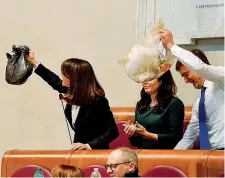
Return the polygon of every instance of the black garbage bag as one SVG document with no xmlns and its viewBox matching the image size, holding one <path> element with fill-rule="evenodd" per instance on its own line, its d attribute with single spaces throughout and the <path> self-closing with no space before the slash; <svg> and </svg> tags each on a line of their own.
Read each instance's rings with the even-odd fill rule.
<svg viewBox="0 0 225 178">
<path fill-rule="evenodd" d="M 6 65 L 5 79 L 7 83 L 15 85 L 20 85 L 26 82 L 29 77 L 32 73 L 33 72 L 33 68 L 32 64 L 28 61 L 29 49 L 27 46 L 23 45 L 19 46 L 13 45 L 12 49 L 13 55 L 6 53 L 6 55 L 8 59 L 7 66 Z"/>
</svg>

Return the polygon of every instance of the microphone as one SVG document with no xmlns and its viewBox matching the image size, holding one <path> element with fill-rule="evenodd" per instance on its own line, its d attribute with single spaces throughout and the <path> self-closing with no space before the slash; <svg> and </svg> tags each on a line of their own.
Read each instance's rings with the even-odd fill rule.
<svg viewBox="0 0 225 178">
<path fill-rule="evenodd" d="M 72 140 L 69 128 L 68 121 L 66 117 L 65 112 L 64 113 L 65 109 L 63 103 L 62 96 L 63 96 L 60 92 L 59 97 L 60 101 L 61 100 L 63 111 L 66 122 L 69 135 L 71 144 L 73 143 Z"/>
</svg>

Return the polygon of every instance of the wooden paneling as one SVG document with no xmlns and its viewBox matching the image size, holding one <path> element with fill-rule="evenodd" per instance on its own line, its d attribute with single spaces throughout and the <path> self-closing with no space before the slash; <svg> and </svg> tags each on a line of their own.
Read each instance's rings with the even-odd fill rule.
<svg viewBox="0 0 225 178">
<path fill-rule="evenodd" d="M 72 153 L 72 150 L 12 150 L 5 153 L 2 160 L 2 171 L 1 173 L 2 177 L 9 177 L 17 170 L 27 165 L 38 165 L 46 167 L 50 169 L 51 170 L 55 165 L 62 164 L 69 164 L 70 157 Z"/>
<path fill-rule="evenodd" d="M 207 165 L 208 171 L 207 169 L 208 175 L 208 177 L 218 177 L 218 176 L 223 174 L 224 172 L 224 150 L 220 150 L 222 151 L 212 151 L 209 155 Z"/>
<path fill-rule="evenodd" d="M 224 169 L 224 151 L 206 150 L 141 150 L 135 150 L 138 156 L 139 162 L 139 171 L 141 176 L 150 169 L 160 165 L 166 165 L 173 166 L 179 169 L 183 172 L 189 177 L 218 177 L 223 173 Z M 2 177 L 9 177 L 17 170 L 27 165 L 40 165 L 47 168 L 51 170 L 53 166 L 60 164 L 65 164 L 74 165 L 78 167 L 83 168 L 87 166 L 96 164 L 103 165 L 107 164 L 107 158 L 109 154 L 112 150 L 81 150 L 79 151 L 65 150 L 10 150 L 4 154 L 2 161 Z"/>
<path fill-rule="evenodd" d="M 113 113 L 114 117 L 116 121 L 127 121 L 129 120 L 133 122 L 134 120 L 135 111 L 135 107 L 112 107 L 111 110 Z M 192 112 L 192 106 L 185 106 L 185 115 L 184 122 L 189 122 L 190 118 L 191 120 Z"/>
</svg>

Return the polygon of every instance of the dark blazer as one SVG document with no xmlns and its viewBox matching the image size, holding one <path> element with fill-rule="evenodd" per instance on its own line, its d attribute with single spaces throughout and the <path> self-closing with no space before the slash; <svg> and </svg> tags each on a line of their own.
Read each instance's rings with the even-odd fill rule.
<svg viewBox="0 0 225 178">
<path fill-rule="evenodd" d="M 119 134 L 114 118 L 109 106 L 108 100 L 104 97 L 99 96 L 94 99 L 94 102 L 91 104 L 83 105 L 81 106 L 76 120 L 73 126 L 72 121 L 71 111 L 72 105 L 67 104 L 64 112 L 69 123 L 71 127 L 75 132 L 73 143 L 78 142 L 82 143 L 89 144 L 92 149 L 109 149 L 109 143 L 115 139 Z M 39 64 L 35 71 L 36 75 L 37 74 L 45 81 L 55 90 L 56 90 L 60 93 L 66 93 L 68 88 L 62 85 L 62 80 L 55 74 L 41 64 Z"/>
</svg>

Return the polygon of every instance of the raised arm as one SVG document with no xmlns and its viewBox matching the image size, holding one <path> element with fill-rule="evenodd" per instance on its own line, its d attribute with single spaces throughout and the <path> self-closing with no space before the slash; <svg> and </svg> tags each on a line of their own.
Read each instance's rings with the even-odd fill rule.
<svg viewBox="0 0 225 178">
<path fill-rule="evenodd" d="M 67 87 L 63 86 L 62 84 L 62 80 L 54 73 L 41 64 L 39 64 L 35 70 L 35 73 L 38 75 L 45 81 L 55 90 L 56 90 L 60 93 L 66 93 L 67 91 Z"/>
<path fill-rule="evenodd" d="M 190 52 L 179 47 L 180 46 L 174 45 L 171 48 L 171 53 L 183 64 L 191 70 L 194 71 L 200 75 L 205 79 L 217 84 L 218 85 L 224 88 L 224 67 L 220 66 L 214 66 L 208 65 L 203 62 L 196 56 Z"/>
<path fill-rule="evenodd" d="M 224 88 L 224 67 L 220 66 L 214 66 L 208 65 L 203 62 L 196 56 L 190 52 L 181 48 L 174 44 L 173 37 L 172 33 L 169 30 L 165 29 L 164 29 L 159 31 L 159 35 L 161 40 L 166 48 L 168 48 L 175 57 L 178 58 L 179 61 L 191 70 L 194 71 L 200 75 L 207 80 L 208 80 Z"/>
<path fill-rule="evenodd" d="M 67 87 L 62 86 L 62 80 L 54 73 L 41 64 L 35 59 L 34 54 L 32 51 L 29 54 L 28 60 L 29 60 L 34 67 L 35 69 L 35 73 L 38 75 L 45 81 L 55 90 L 56 90 L 60 93 L 66 93 L 67 91 Z"/>
</svg>

